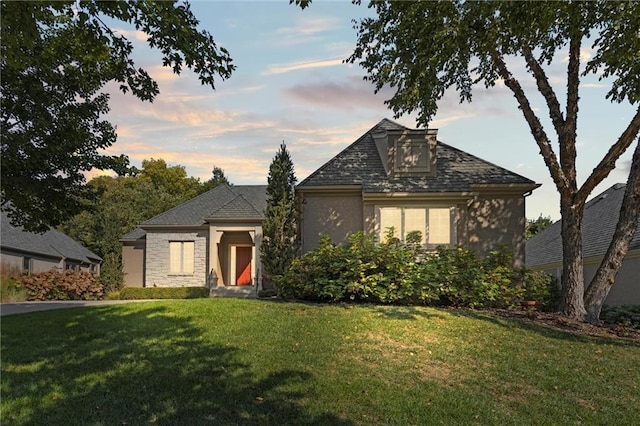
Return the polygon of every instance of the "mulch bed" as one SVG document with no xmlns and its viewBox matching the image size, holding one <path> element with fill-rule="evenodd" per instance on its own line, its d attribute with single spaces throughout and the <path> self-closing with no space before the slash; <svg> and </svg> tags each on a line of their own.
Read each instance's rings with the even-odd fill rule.
<svg viewBox="0 0 640 426">
<path fill-rule="evenodd" d="M 527 310 L 492 310 L 491 313 L 500 317 L 514 319 L 526 323 L 533 324 L 560 331 L 567 332 L 578 335 L 612 338 L 619 338 L 636 340 L 640 340 L 640 330 L 619 325 L 603 324 L 596 325 L 571 319 L 558 313 L 550 313 Z"/>
</svg>

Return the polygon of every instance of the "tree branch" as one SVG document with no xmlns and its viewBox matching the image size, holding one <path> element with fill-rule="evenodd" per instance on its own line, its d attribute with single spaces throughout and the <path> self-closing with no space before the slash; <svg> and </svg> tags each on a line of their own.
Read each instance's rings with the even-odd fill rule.
<svg viewBox="0 0 640 426">
<path fill-rule="evenodd" d="M 535 58 L 529 45 L 524 45 L 522 49 L 524 57 L 530 70 L 531 70 L 536 80 L 537 86 L 540 92 L 545 98 L 549 111 L 550 116 L 557 134 L 560 134 L 565 125 L 565 121 L 556 95 L 549 83 L 548 78 L 539 63 Z"/>
<path fill-rule="evenodd" d="M 627 127 L 623 132 L 616 143 L 610 149 L 600 162 L 595 168 L 579 190 L 576 196 L 576 200 L 585 200 L 596 186 L 615 168 L 615 164 L 618 159 L 626 150 L 630 146 L 640 130 L 640 107 L 638 107 L 635 115 Z"/>
<path fill-rule="evenodd" d="M 506 86 L 513 92 L 514 96 L 518 102 L 535 140 L 539 147 L 546 165 L 559 191 L 563 188 L 567 188 L 566 179 L 561 169 L 554 151 L 539 119 L 533 110 L 520 84 L 512 75 L 508 69 L 501 55 L 493 48 L 491 54 L 493 61 L 497 68 L 500 75 L 503 79 Z"/>
</svg>

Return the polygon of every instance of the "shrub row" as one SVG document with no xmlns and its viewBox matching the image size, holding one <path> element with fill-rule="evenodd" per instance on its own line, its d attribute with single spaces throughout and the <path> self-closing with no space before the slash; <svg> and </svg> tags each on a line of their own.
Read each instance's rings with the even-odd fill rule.
<svg viewBox="0 0 640 426">
<path fill-rule="evenodd" d="M 623 306 L 619 306 L 613 307 L 605 306 L 602 310 L 600 317 L 601 320 L 609 324 L 617 324 L 637 329 L 640 329 L 640 305 L 627 305 Z"/>
<path fill-rule="evenodd" d="M 26 292 L 28 300 L 98 300 L 103 298 L 103 289 L 97 278 L 94 274 L 87 272 L 78 272 L 71 270 L 60 271 L 58 270 L 52 270 L 21 277 L 20 279 L 22 286 Z"/>
<path fill-rule="evenodd" d="M 155 287 L 138 288 L 132 287 L 124 287 L 119 293 L 119 299 L 126 300 L 157 299 L 183 299 L 204 298 L 209 296 L 209 289 L 205 287 L 173 287 L 175 288 Z"/>
<path fill-rule="evenodd" d="M 274 277 L 274 283 L 280 295 L 286 298 L 331 302 L 345 301 L 398 304 L 424 304 L 479 308 L 498 307 L 505 308 L 514 306 L 524 299 L 534 298 L 546 309 L 555 309 L 557 305 L 557 288 L 552 276 L 539 272 L 512 269 L 512 256 L 504 250 L 493 251 L 484 259 L 479 259 L 475 253 L 469 249 L 440 247 L 434 252 L 426 252 L 419 243 L 422 237 L 418 233 L 408 236 L 406 244 L 401 243 L 390 234 L 380 244 L 371 236 L 360 232 L 352 235 L 344 245 L 336 245 L 326 236 L 322 238 L 318 248 L 294 260 L 287 272 L 281 276 Z"/>
</svg>

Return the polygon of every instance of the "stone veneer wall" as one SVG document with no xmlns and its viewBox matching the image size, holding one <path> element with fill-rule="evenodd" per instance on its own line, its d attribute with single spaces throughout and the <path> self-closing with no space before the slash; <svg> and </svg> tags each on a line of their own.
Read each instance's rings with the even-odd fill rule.
<svg viewBox="0 0 640 426">
<path fill-rule="evenodd" d="M 208 231 L 204 230 L 200 231 L 186 231 L 182 232 L 176 231 L 169 232 L 163 231 L 147 231 L 146 270 L 146 276 L 145 283 L 147 287 L 172 287 L 205 286 L 207 273 L 207 239 Z M 195 252 L 194 273 L 189 275 L 173 275 L 169 273 L 169 241 L 195 241 Z"/>
</svg>

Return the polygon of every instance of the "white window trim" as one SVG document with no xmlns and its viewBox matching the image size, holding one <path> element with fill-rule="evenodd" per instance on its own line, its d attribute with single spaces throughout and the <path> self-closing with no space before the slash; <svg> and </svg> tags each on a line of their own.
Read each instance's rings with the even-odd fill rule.
<svg viewBox="0 0 640 426">
<path fill-rule="evenodd" d="M 382 242 L 387 231 L 386 229 L 380 229 L 381 219 L 381 209 L 388 208 L 397 208 L 401 209 L 401 227 L 404 229 L 397 230 L 400 236 L 400 240 L 404 243 L 404 238 L 405 232 L 404 227 L 405 223 L 404 216 L 405 209 L 426 209 L 426 214 L 425 235 L 423 235 L 423 247 L 431 250 L 441 245 L 453 247 L 457 246 L 457 208 L 454 206 L 442 204 L 431 204 L 427 205 L 377 205 L 375 208 L 375 230 L 380 241 Z M 450 244 L 432 244 L 428 243 L 429 222 L 429 209 L 449 209 L 450 213 L 450 219 L 449 223 L 450 229 Z"/>
</svg>

